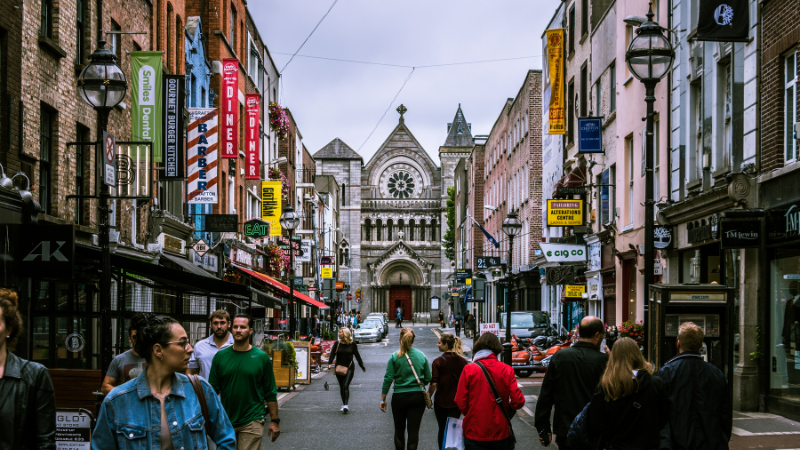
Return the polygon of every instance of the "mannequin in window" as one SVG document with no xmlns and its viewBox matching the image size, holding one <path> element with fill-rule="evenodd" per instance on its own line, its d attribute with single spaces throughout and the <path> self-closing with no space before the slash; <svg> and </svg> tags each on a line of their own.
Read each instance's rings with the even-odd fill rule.
<svg viewBox="0 0 800 450">
<path fill-rule="evenodd" d="M 783 337 L 783 344 L 787 352 L 794 350 L 800 350 L 800 286 L 797 281 L 792 281 L 789 286 L 789 293 L 792 297 L 787 300 L 785 307 L 784 322 L 782 335 Z M 794 344 L 794 349 L 791 348 Z"/>
</svg>

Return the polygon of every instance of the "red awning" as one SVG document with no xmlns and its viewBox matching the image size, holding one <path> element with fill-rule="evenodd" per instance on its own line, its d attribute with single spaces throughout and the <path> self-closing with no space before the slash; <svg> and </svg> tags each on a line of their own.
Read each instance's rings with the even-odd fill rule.
<svg viewBox="0 0 800 450">
<path fill-rule="evenodd" d="M 568 175 L 564 184 L 565 187 L 577 187 L 582 186 L 585 184 L 587 172 L 586 171 L 586 166 L 580 166 L 573 169 Z"/>
<path fill-rule="evenodd" d="M 560 187 L 564 187 L 564 185 L 563 183 L 566 176 L 564 176 L 555 184 L 553 188 L 552 197 L 556 198 L 558 197 L 557 193 L 557 189 Z"/>
<path fill-rule="evenodd" d="M 290 288 L 282 283 L 264 274 L 253 271 L 234 264 L 233 266 L 237 269 L 242 271 L 258 279 L 288 295 L 290 292 Z M 295 290 L 293 293 L 295 299 L 299 300 L 321 309 L 329 308 L 329 306 Z"/>
</svg>

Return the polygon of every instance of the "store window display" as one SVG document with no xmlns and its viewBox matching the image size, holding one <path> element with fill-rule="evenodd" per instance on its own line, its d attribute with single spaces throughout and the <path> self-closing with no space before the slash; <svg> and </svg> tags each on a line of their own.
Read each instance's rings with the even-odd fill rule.
<svg viewBox="0 0 800 450">
<path fill-rule="evenodd" d="M 800 402 L 800 249 L 774 249 L 774 256 L 770 265 L 771 291 L 770 376 L 770 387 L 772 395 Z"/>
</svg>

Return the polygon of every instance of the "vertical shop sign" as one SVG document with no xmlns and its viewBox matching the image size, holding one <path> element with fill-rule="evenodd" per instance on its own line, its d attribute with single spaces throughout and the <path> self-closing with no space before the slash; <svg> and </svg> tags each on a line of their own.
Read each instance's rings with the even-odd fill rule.
<svg viewBox="0 0 800 450">
<path fill-rule="evenodd" d="M 550 75 L 551 94 L 549 108 L 549 121 L 548 134 L 558 134 L 562 135 L 566 133 L 565 118 L 565 111 L 563 71 L 563 29 L 551 29 L 546 31 L 547 37 L 548 67 Z"/>
<path fill-rule="evenodd" d="M 238 141 L 239 105 L 238 94 L 239 90 L 238 85 L 239 64 L 238 59 L 233 58 L 223 59 L 221 111 L 222 119 L 220 126 L 222 148 L 221 153 L 221 158 L 238 158 L 238 153 L 237 145 Z"/>
<path fill-rule="evenodd" d="M 262 205 L 261 219 L 270 224 L 270 236 L 282 236 L 282 228 L 279 220 L 282 213 L 282 199 L 281 195 L 282 189 L 282 181 L 262 181 L 261 197 Z"/>
<path fill-rule="evenodd" d="M 131 52 L 132 76 L 132 109 L 131 116 L 132 120 L 131 139 L 135 141 L 147 141 L 153 143 L 154 162 L 162 163 L 162 81 L 163 75 L 162 52 Z"/>
<path fill-rule="evenodd" d="M 246 152 L 246 179 L 260 179 L 260 160 L 259 156 L 260 124 L 260 94 L 247 94 L 245 99 L 246 111 L 245 144 Z"/>
<path fill-rule="evenodd" d="M 165 80 L 165 85 L 163 98 L 164 108 L 164 151 L 165 155 L 163 179 L 180 179 L 184 178 L 183 135 L 184 124 L 183 117 L 185 75 L 166 75 Z"/>
<path fill-rule="evenodd" d="M 190 122 L 188 129 L 187 176 L 188 204 L 218 204 L 218 114 L 216 108 L 189 108 Z"/>
</svg>

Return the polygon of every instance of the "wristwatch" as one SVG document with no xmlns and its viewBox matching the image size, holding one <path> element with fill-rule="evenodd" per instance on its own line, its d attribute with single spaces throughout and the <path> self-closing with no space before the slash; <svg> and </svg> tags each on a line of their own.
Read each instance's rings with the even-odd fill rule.
<svg viewBox="0 0 800 450">
<path fill-rule="evenodd" d="M 280 418 L 275 418 L 271 419 L 271 422 L 278 424 L 280 424 Z"/>
</svg>

